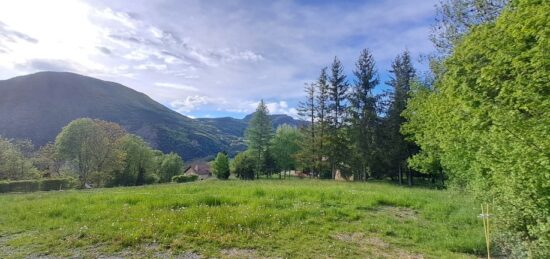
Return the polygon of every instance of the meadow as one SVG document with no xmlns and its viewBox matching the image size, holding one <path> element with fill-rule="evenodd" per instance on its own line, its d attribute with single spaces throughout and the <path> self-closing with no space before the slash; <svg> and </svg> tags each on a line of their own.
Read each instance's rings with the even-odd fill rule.
<svg viewBox="0 0 550 259">
<path fill-rule="evenodd" d="M 49 258 L 64 257 L 94 258 L 103 256 L 128 257 L 202 258 L 206 257 L 237 258 L 281 257 L 289 258 L 465 258 L 482 256 L 485 250 L 482 224 L 478 217 L 478 206 L 469 195 L 453 191 L 403 187 L 381 182 L 354 183 L 303 179 L 289 180 L 228 181 L 210 180 L 180 184 L 166 184 L 137 187 L 60 191 L 0 195 L 0 258 L 41 257 Z"/>
</svg>

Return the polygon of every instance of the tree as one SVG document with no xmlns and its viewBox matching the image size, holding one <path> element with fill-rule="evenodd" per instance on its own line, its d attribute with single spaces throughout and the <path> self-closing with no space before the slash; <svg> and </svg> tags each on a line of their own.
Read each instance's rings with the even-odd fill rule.
<svg viewBox="0 0 550 259">
<path fill-rule="evenodd" d="M 230 175 L 229 160 L 226 154 L 222 152 L 219 152 L 216 157 L 213 163 L 213 173 L 218 177 L 216 178 L 221 179 L 225 180 L 228 179 Z"/>
<path fill-rule="evenodd" d="M 16 180 L 29 179 L 38 177 L 38 171 L 33 166 L 31 162 L 27 159 L 25 157 L 19 146 L 12 140 L 10 140 L 0 137 L 0 180 Z"/>
<path fill-rule="evenodd" d="M 550 5 L 547 1 L 536 1 L 518 0 L 511 3 L 494 23 L 488 23 L 474 28 L 456 47 L 445 63 L 445 73 L 434 85 L 435 89 L 422 97 L 406 114 L 408 121 L 405 130 L 413 134 L 414 139 L 423 151 L 438 155 L 439 161 L 453 184 L 459 182 L 472 191 L 480 201 L 488 202 L 494 206 L 494 215 L 499 223 L 495 225 L 502 249 L 519 258 L 550 258 L 550 184 L 548 180 L 550 169 L 550 93 L 548 88 L 550 80 L 548 53 L 549 40 L 548 36 Z"/>
<path fill-rule="evenodd" d="M 35 155 L 32 160 L 33 165 L 39 170 L 46 176 L 51 176 L 55 175 L 59 176 L 61 174 L 60 170 L 63 164 L 63 160 L 61 159 L 56 151 L 56 146 L 52 143 L 48 143 L 41 147 Z"/>
<path fill-rule="evenodd" d="M 246 131 L 245 137 L 248 148 L 256 161 L 255 160 L 256 166 L 255 168 L 256 178 L 259 178 L 259 175 L 262 168 L 262 163 L 264 159 L 264 156 L 269 146 L 273 133 L 272 125 L 268 109 L 263 100 L 261 100 L 252 118 Z"/>
<path fill-rule="evenodd" d="M 389 157 L 390 167 L 395 168 L 398 172 L 398 176 L 400 184 L 402 183 L 402 171 L 409 168 L 406 165 L 406 159 L 414 153 L 415 146 L 409 142 L 405 141 L 404 137 L 400 132 L 401 125 L 406 121 L 401 114 L 406 107 L 412 82 L 415 77 L 415 70 L 413 67 L 409 52 L 406 51 L 396 57 L 392 64 L 392 70 L 389 71 L 392 75 L 390 81 L 386 83 L 393 89 L 390 101 L 390 103 L 385 120 L 385 128 L 387 136 L 386 148 L 385 152 Z M 412 185 L 412 171 L 407 169 L 407 175 L 408 185 Z"/>
<path fill-rule="evenodd" d="M 492 22 L 496 19 L 510 0 L 446 0 L 440 2 L 437 6 L 437 11 L 436 22 L 432 28 L 430 39 L 440 54 L 446 56 L 450 54 L 453 49 L 474 26 L 487 23 Z"/>
<path fill-rule="evenodd" d="M 299 103 L 298 112 L 299 116 L 310 123 L 302 126 L 301 129 L 304 137 L 301 144 L 303 148 L 301 150 L 299 157 L 304 167 L 314 171 L 317 158 L 318 149 L 316 144 L 316 115 L 315 84 L 306 84 L 304 89 L 306 93 L 306 101 Z M 276 151 L 281 153 L 281 150 Z"/>
<path fill-rule="evenodd" d="M 300 131 L 296 128 L 286 124 L 283 124 L 277 128 L 275 135 L 272 141 L 272 148 L 271 148 L 275 161 L 280 169 L 284 172 L 296 169 L 297 163 L 297 156 L 301 149 L 301 145 L 303 137 Z"/>
<path fill-rule="evenodd" d="M 113 185 L 122 185 L 127 186 L 140 185 L 152 183 L 157 181 L 158 177 L 155 173 L 155 164 L 153 151 L 143 139 L 134 135 L 128 134 L 122 138 L 119 142 L 120 147 L 124 155 L 124 159 L 123 166 L 119 174 L 115 175 L 113 182 Z"/>
<path fill-rule="evenodd" d="M 250 180 L 254 179 L 254 173 L 256 164 L 250 153 L 251 152 L 246 151 L 238 154 L 235 157 L 232 164 L 233 172 L 238 178 L 245 180 Z"/>
<path fill-rule="evenodd" d="M 330 162 L 333 180 L 335 178 L 337 167 L 342 165 L 346 159 L 348 145 L 347 132 L 342 127 L 346 118 L 348 91 L 349 86 L 341 63 L 336 56 L 331 66 L 331 73 L 329 80 L 328 96 L 329 98 L 327 119 L 328 119 L 328 134 L 327 148 L 328 158 Z"/>
<path fill-rule="evenodd" d="M 82 187 L 91 180 L 92 173 L 99 174 L 110 172 L 114 169 L 119 169 L 120 161 L 119 150 L 113 150 L 115 138 L 112 136 L 108 136 L 108 132 L 102 126 L 92 119 L 84 118 L 73 121 L 63 128 L 61 132 L 56 138 L 55 144 L 57 151 L 62 158 L 75 164 L 79 178 Z"/>
<path fill-rule="evenodd" d="M 182 158 L 177 154 L 173 152 L 162 156 L 162 161 L 159 166 L 158 171 L 157 169 L 161 182 L 170 182 L 174 176 L 179 175 L 183 173 L 184 166 L 184 162 Z"/>
<path fill-rule="evenodd" d="M 358 163 L 359 161 L 361 175 L 360 178 L 366 180 L 368 172 L 372 172 L 373 165 L 375 161 L 375 157 L 377 150 L 377 143 L 376 134 L 378 125 L 377 104 L 377 98 L 372 92 L 379 82 L 374 59 L 368 50 L 364 48 L 356 64 L 356 68 L 354 72 L 356 79 L 350 98 L 351 132 L 354 140 L 354 146 L 359 156 Z"/>
<path fill-rule="evenodd" d="M 317 163 L 317 167 L 321 175 L 327 171 L 324 159 L 328 156 L 326 149 L 327 127 L 328 129 L 327 117 L 329 113 L 328 107 L 329 101 L 329 87 L 328 80 L 327 69 L 325 66 L 321 71 L 316 84 L 317 89 L 316 104 L 317 136 Z"/>
</svg>

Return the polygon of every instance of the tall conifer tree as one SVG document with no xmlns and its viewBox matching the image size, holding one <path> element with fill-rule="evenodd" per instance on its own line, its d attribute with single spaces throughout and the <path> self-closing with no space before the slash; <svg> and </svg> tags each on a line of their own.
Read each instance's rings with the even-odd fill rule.
<svg viewBox="0 0 550 259">
<path fill-rule="evenodd" d="M 259 174 L 263 167 L 263 163 L 265 155 L 268 151 L 269 146 L 273 133 L 272 123 L 269 115 L 269 111 L 264 101 L 261 100 L 252 118 L 246 131 L 246 142 L 251 153 L 252 153 L 256 163 L 256 178 L 259 178 Z"/>
</svg>

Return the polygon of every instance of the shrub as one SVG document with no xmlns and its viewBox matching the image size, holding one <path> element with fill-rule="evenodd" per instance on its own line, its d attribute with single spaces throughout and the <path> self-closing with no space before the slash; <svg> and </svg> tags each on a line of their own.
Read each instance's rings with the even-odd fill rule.
<svg viewBox="0 0 550 259">
<path fill-rule="evenodd" d="M 72 187 L 74 183 L 72 179 L 68 178 L 55 178 L 53 179 L 45 179 L 40 182 L 40 189 L 41 191 L 60 190 L 72 188 Z"/>
<path fill-rule="evenodd" d="M 31 180 L 9 181 L 0 181 L 0 193 L 17 192 L 23 192 L 46 191 L 54 190 L 69 189 L 75 187 L 75 181 L 71 178 L 55 178 L 57 179 Z"/>
<path fill-rule="evenodd" d="M 196 181 L 198 178 L 198 176 L 196 175 L 187 176 L 185 175 L 177 175 L 173 177 L 172 178 L 172 182 L 181 183 Z"/>
</svg>

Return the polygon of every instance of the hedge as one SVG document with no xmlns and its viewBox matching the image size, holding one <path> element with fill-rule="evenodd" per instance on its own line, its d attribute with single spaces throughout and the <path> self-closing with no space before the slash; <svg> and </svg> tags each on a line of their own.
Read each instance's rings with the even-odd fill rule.
<svg viewBox="0 0 550 259">
<path fill-rule="evenodd" d="M 74 180 L 70 178 L 55 178 L 53 179 L 27 180 L 13 181 L 0 181 L 0 193 L 15 192 L 28 192 L 41 191 L 60 190 L 69 189 L 73 187 Z"/>
<path fill-rule="evenodd" d="M 172 178 L 172 182 L 180 183 L 196 181 L 198 178 L 198 176 L 196 175 L 187 176 L 185 175 L 177 175 L 173 177 Z"/>
</svg>

